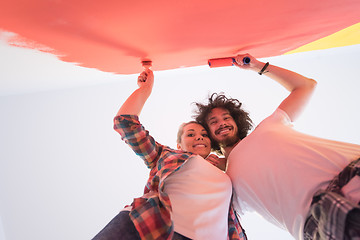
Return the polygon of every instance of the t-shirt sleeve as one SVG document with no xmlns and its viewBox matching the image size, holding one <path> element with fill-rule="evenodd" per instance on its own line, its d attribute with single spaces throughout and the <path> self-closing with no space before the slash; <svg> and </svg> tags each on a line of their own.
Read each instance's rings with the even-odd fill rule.
<svg viewBox="0 0 360 240">
<path fill-rule="evenodd" d="M 273 113 L 262 121 L 257 127 L 268 125 L 274 125 L 281 124 L 281 125 L 293 127 L 292 121 L 291 120 L 287 113 L 283 110 L 279 108 L 277 108 Z"/>
<path fill-rule="evenodd" d="M 274 112 L 273 114 L 277 116 L 276 117 L 280 119 L 284 124 L 289 124 L 290 126 L 292 122 L 290 118 L 286 112 L 280 108 L 277 108 Z"/>
</svg>

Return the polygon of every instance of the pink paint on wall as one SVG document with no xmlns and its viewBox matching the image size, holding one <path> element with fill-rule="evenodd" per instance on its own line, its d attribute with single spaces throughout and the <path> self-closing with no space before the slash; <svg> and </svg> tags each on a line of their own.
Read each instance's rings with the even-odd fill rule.
<svg viewBox="0 0 360 240">
<path fill-rule="evenodd" d="M 154 70 L 161 70 L 202 65 L 206 65 L 209 58 L 232 56 L 239 53 L 249 52 L 257 57 L 266 57 L 279 55 L 359 22 L 360 0 L 324 0 L 314 1 L 310 0 L 294 1 L 283 0 L 265 1 L 228 0 L 223 2 L 199 0 L 170 1 L 166 0 L 140 1 L 90 0 L 2 0 L 0 4 L 0 29 L 15 33 L 19 36 L 8 41 L 16 46 L 35 48 L 56 54 L 61 60 L 104 71 L 125 74 L 138 73 L 141 69 L 141 59 L 152 59 Z"/>
</svg>

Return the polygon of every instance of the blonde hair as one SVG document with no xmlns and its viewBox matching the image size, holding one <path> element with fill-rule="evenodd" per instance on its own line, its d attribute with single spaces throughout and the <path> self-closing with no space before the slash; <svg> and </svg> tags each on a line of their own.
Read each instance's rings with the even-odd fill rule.
<svg viewBox="0 0 360 240">
<path fill-rule="evenodd" d="M 201 124 L 196 121 L 188 121 L 190 122 L 183 123 L 180 125 L 177 133 L 177 142 L 178 144 L 181 143 L 181 137 L 184 131 L 184 127 L 188 125 L 193 123 L 201 125 Z"/>
</svg>

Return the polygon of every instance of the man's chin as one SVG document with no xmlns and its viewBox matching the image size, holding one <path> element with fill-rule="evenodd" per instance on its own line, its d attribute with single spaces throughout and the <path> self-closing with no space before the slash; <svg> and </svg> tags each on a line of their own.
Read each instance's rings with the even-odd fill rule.
<svg viewBox="0 0 360 240">
<path fill-rule="evenodd" d="M 236 136 L 232 136 L 234 137 L 228 137 L 224 139 L 221 141 L 220 142 L 220 146 L 225 147 L 231 147 L 237 144 L 239 140 L 240 139 Z"/>
</svg>

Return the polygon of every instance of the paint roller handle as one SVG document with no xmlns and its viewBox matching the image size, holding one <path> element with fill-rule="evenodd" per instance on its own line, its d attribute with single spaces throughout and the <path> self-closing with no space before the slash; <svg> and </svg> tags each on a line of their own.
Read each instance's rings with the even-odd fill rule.
<svg viewBox="0 0 360 240">
<path fill-rule="evenodd" d="M 139 86 L 139 82 L 145 82 L 148 77 L 149 71 L 151 71 L 150 69 L 152 65 L 152 61 L 150 60 L 144 60 L 141 62 L 144 69 L 144 71 L 139 75 L 138 80 L 138 84 Z"/>
<path fill-rule="evenodd" d="M 154 81 L 154 75 L 152 70 L 148 69 L 144 71 L 138 76 L 137 83 L 140 88 L 144 87 L 148 88 L 150 87 L 151 89 Z"/>
<path fill-rule="evenodd" d="M 224 58 L 217 58 L 208 60 L 208 64 L 211 68 L 220 67 L 229 66 L 233 66 L 235 61 L 235 57 L 228 57 Z M 243 60 L 243 62 L 245 65 L 250 64 L 251 59 L 248 57 L 244 57 Z"/>
<path fill-rule="evenodd" d="M 144 70 L 138 77 L 138 85 L 139 83 L 140 82 L 145 82 L 147 78 L 147 74 Z"/>
</svg>

